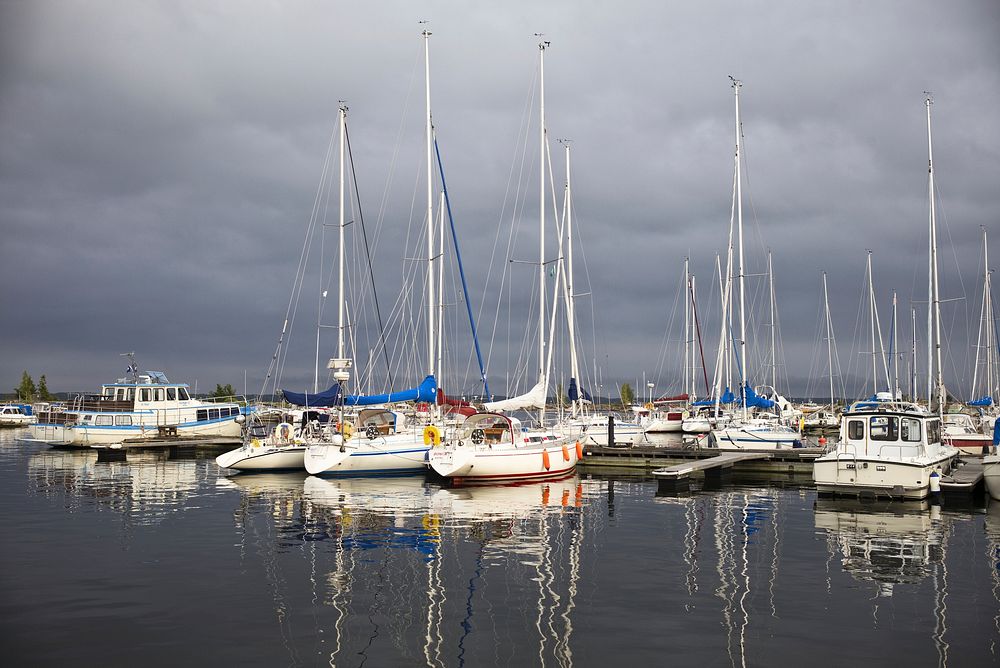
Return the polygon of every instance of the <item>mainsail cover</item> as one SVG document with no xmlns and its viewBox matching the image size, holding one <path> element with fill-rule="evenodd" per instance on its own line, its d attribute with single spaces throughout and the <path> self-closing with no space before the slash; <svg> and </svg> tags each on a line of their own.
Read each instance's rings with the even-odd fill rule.
<svg viewBox="0 0 1000 668">
<path fill-rule="evenodd" d="M 571 402 L 579 400 L 582 391 L 582 395 L 583 401 L 587 403 L 592 403 L 592 397 L 584 388 L 578 391 L 576 378 L 571 376 L 568 389 L 568 397 Z"/>
<path fill-rule="evenodd" d="M 436 378 L 432 375 L 428 375 L 418 387 L 398 392 L 376 395 L 347 395 L 343 397 L 343 406 L 365 406 L 409 401 L 428 402 L 434 402 L 437 397 L 437 389 Z M 282 390 L 284 397 L 289 403 L 300 406 L 319 407 L 331 407 L 341 405 L 339 398 L 339 383 L 322 392 L 314 394 L 293 392 L 286 390 Z"/>
<path fill-rule="evenodd" d="M 493 402 L 488 402 L 484 404 L 485 410 L 491 412 L 536 409 L 541 409 L 545 407 L 546 399 L 546 384 L 545 380 L 541 380 L 525 394 L 507 399 Z"/>
<path fill-rule="evenodd" d="M 981 397 L 980 399 L 968 402 L 968 406 L 979 407 L 987 407 L 992 406 L 994 402 L 992 397 L 988 395 Z"/>
</svg>

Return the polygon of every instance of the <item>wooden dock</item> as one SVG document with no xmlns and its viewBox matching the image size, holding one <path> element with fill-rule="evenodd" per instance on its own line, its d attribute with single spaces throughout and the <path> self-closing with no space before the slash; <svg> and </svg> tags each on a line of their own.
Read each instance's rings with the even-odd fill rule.
<svg viewBox="0 0 1000 668">
<path fill-rule="evenodd" d="M 660 491 L 669 492 L 682 491 L 688 487 L 691 475 L 698 472 L 703 473 L 709 482 L 714 478 L 720 478 L 737 463 L 755 460 L 768 460 L 772 458 L 772 451 L 743 452 L 729 451 L 714 456 L 654 470 L 651 474 L 657 478 Z"/>
<path fill-rule="evenodd" d="M 601 468 L 654 470 L 685 462 L 695 462 L 716 457 L 724 453 L 745 454 L 768 453 L 768 458 L 752 457 L 743 459 L 739 464 L 739 472 L 770 474 L 795 474 L 812 476 L 813 461 L 826 451 L 821 448 L 798 448 L 774 450 L 738 451 L 721 450 L 714 448 L 671 448 L 652 446 L 635 446 L 631 447 L 586 447 L 581 466 Z"/>
<path fill-rule="evenodd" d="M 236 447 L 242 444 L 242 438 L 210 437 L 192 437 L 162 436 L 157 438 L 141 439 L 125 439 L 121 444 L 99 445 L 90 446 L 97 449 L 110 449 L 114 450 L 125 449 L 139 449 L 180 447 L 229 448 Z"/>
</svg>

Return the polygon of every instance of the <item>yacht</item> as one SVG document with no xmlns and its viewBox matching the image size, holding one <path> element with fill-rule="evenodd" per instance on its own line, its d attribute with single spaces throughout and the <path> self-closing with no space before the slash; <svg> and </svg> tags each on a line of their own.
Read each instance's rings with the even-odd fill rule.
<svg viewBox="0 0 1000 668">
<path fill-rule="evenodd" d="M 984 433 L 982 429 L 975 421 L 972 415 L 964 413 L 946 413 L 943 417 L 943 435 L 945 442 L 967 454 L 980 456 L 988 449 L 992 442 L 992 435 Z"/>
<path fill-rule="evenodd" d="M 132 377 L 120 378 L 115 382 L 102 385 L 100 394 L 78 395 L 63 408 L 53 407 L 39 413 L 36 423 L 31 426 L 31 440 L 60 446 L 85 447 L 118 444 L 128 441 L 168 437 L 191 438 L 240 438 L 245 417 L 238 402 L 195 398 L 191 396 L 188 384 L 170 382 L 162 371 L 139 372 L 134 360 L 128 367 Z"/>
<path fill-rule="evenodd" d="M 932 476 L 947 476 L 959 462 L 960 450 L 942 443 L 940 417 L 911 402 L 893 400 L 890 393 L 879 393 L 874 399 L 857 402 L 842 416 L 840 438 L 830 452 L 814 461 L 814 480 L 819 494 L 858 496 L 882 496 L 907 499 L 923 499 L 931 493 Z"/>
</svg>

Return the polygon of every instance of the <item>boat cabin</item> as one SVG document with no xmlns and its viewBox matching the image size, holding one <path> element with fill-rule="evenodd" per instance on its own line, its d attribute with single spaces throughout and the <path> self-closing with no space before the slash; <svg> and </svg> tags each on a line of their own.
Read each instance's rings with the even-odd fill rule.
<svg viewBox="0 0 1000 668">
<path fill-rule="evenodd" d="M 847 450 L 860 455 L 900 458 L 915 457 L 926 453 L 927 446 L 938 446 L 941 442 L 941 423 L 938 416 L 929 414 L 913 405 L 912 410 L 896 401 L 883 406 L 856 405 L 841 417 L 841 445 Z"/>
<path fill-rule="evenodd" d="M 370 439 L 396 433 L 406 427 L 406 417 L 402 413 L 381 408 L 376 409 L 364 409 L 360 411 L 355 424 L 355 432 L 363 434 Z"/>
</svg>

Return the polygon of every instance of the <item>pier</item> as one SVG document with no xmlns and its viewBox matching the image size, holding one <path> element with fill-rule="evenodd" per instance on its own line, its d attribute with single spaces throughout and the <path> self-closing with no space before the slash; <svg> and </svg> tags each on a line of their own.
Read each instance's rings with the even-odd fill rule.
<svg viewBox="0 0 1000 668">
<path fill-rule="evenodd" d="M 756 460 L 767 460 L 771 459 L 772 452 L 738 452 L 734 451 L 719 454 L 715 456 L 677 464 L 665 468 L 657 469 L 652 472 L 658 481 L 659 491 L 664 492 L 684 491 L 689 487 L 691 474 L 698 472 L 704 473 L 707 481 L 715 479 L 721 480 L 724 475 L 731 470 L 734 465 L 741 462 Z"/>
</svg>

